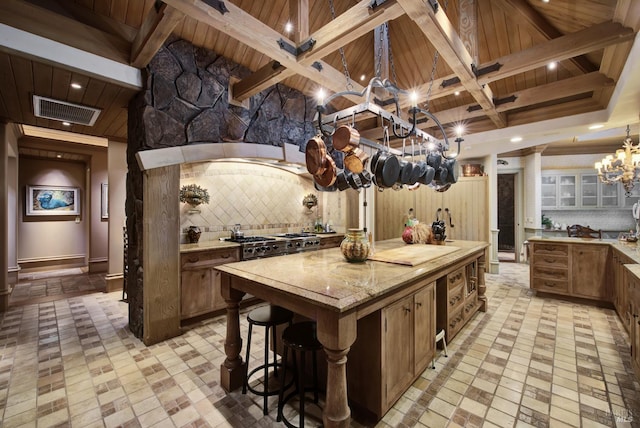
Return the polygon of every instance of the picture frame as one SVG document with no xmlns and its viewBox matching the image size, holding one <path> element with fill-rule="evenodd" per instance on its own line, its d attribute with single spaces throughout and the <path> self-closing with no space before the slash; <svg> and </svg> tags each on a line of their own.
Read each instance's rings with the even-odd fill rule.
<svg viewBox="0 0 640 428">
<path fill-rule="evenodd" d="M 80 188 L 76 187 L 56 186 L 40 186 L 26 185 L 26 197 L 25 201 L 26 209 L 26 215 L 31 216 L 78 216 L 80 213 Z"/>
<path fill-rule="evenodd" d="M 101 219 L 105 220 L 109 218 L 108 205 L 108 183 L 102 183 L 101 186 Z"/>
</svg>

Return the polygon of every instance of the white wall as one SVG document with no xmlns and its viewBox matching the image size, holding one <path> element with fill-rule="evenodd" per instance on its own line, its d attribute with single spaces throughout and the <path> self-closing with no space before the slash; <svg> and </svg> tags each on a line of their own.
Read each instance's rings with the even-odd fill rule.
<svg viewBox="0 0 640 428">
<path fill-rule="evenodd" d="M 108 232 L 108 273 L 107 277 L 121 276 L 123 272 L 123 229 L 125 222 L 126 181 L 127 171 L 126 153 L 127 147 L 126 143 L 121 143 L 113 141 L 109 141 L 108 152 L 108 203 L 109 207 Z"/>
</svg>

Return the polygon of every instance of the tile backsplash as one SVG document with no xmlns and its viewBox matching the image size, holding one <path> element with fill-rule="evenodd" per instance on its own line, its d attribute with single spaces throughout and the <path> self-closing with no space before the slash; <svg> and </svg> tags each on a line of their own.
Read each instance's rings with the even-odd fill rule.
<svg viewBox="0 0 640 428">
<path fill-rule="evenodd" d="M 189 226 L 197 226 L 202 230 L 201 241 L 213 240 L 230 235 L 230 230 L 235 224 L 239 224 L 246 235 L 263 235 L 287 232 L 297 232 L 311 228 L 319 215 L 324 223 L 329 221 L 335 230 L 343 233 L 346 215 L 346 205 L 342 192 L 318 192 L 314 187 L 311 179 L 276 166 L 249 162 L 225 162 L 186 163 L 181 166 L 180 185 L 196 184 L 209 190 L 210 203 L 201 205 L 194 209 L 186 203 L 181 203 L 180 217 L 181 243 L 187 243 L 186 230 Z M 309 211 L 302 203 L 304 196 L 311 193 L 318 197 L 318 206 Z"/>
<path fill-rule="evenodd" d="M 631 209 L 614 209 L 610 210 L 602 209 L 596 210 L 543 210 L 542 212 L 545 216 L 549 217 L 554 224 L 556 223 L 562 226 L 577 224 L 590 227 L 597 230 L 600 229 L 604 231 L 624 231 L 635 230 L 636 226 L 632 214 Z"/>
</svg>

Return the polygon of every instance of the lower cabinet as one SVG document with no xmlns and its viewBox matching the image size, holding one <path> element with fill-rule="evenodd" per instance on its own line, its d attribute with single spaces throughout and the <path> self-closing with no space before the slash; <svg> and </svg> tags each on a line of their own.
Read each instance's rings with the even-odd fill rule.
<svg viewBox="0 0 640 428">
<path fill-rule="evenodd" d="M 475 313 L 479 308 L 477 293 L 477 262 L 462 266 L 445 276 L 437 280 L 437 314 L 436 331 L 445 330 L 445 338 L 447 342 L 451 341 L 466 323 Z"/>
<path fill-rule="evenodd" d="M 344 238 L 344 234 L 338 234 L 336 235 L 318 235 L 320 238 L 320 249 L 339 247 Z"/>
<path fill-rule="evenodd" d="M 615 309 L 627 332 L 631 338 L 632 315 L 633 310 L 632 305 L 632 299 L 630 289 L 631 284 L 628 271 L 624 267 L 625 264 L 634 264 L 633 260 L 615 249 L 613 249 L 611 268 L 612 276 L 612 281 L 614 286 L 613 301 Z"/>
<path fill-rule="evenodd" d="M 638 278 L 638 271 L 637 268 L 635 274 L 629 274 L 628 277 L 629 290 L 630 312 L 629 335 L 631 343 L 631 358 L 633 368 L 637 377 L 640 378 L 640 278 Z"/>
<path fill-rule="evenodd" d="M 377 421 L 388 411 L 402 394 L 429 365 L 435 354 L 435 282 L 423 282 L 417 291 L 363 318 L 358 321 L 358 336 L 349 353 L 347 364 L 347 371 L 350 402 L 361 410 L 369 410 Z"/>
<path fill-rule="evenodd" d="M 223 249 L 214 249 L 191 252 L 181 254 L 181 282 L 180 286 L 181 304 L 181 319 L 190 318 L 226 308 L 225 303 L 221 295 L 220 271 L 215 271 L 214 267 L 225 263 L 239 261 L 239 248 L 225 248 Z"/>
<path fill-rule="evenodd" d="M 599 300 L 612 301 L 613 289 L 610 279 L 609 254 L 610 249 L 608 244 L 568 243 L 542 242 L 530 241 L 531 250 L 530 267 L 530 288 L 545 292 Z"/>
</svg>

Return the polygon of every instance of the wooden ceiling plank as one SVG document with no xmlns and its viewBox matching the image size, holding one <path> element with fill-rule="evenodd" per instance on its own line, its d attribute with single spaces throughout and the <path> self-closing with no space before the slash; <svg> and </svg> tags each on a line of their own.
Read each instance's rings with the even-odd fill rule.
<svg viewBox="0 0 640 428">
<path fill-rule="evenodd" d="M 544 39 L 551 40 L 562 36 L 563 34 L 550 23 L 536 10 L 525 0 L 493 0 L 500 6 L 511 19 L 517 20 L 519 24 L 523 25 L 529 29 L 533 34 L 537 34 Z M 579 55 L 580 56 L 571 57 L 568 62 L 563 65 L 575 74 L 589 73 L 597 69 L 586 57 Z"/>
<path fill-rule="evenodd" d="M 20 106 L 20 96 L 17 87 L 14 82 L 14 75 L 12 65 L 11 57 L 4 52 L 0 52 L 0 96 L 4 105 L 8 113 L 7 118 L 13 121 L 20 123 L 24 120 L 22 116 L 22 112 Z"/>
<path fill-rule="evenodd" d="M 52 83 L 53 67 L 47 64 L 36 62 L 32 62 L 33 71 L 34 75 L 34 93 L 43 96 L 48 97 L 52 97 Z"/>
<path fill-rule="evenodd" d="M 152 7 L 147 15 L 132 44 L 130 61 L 132 66 L 139 68 L 145 67 L 152 59 L 174 29 L 184 18 L 184 14 L 172 7 L 162 3 L 159 9 Z"/>
<path fill-rule="evenodd" d="M 405 12 L 417 25 L 435 47 L 439 53 L 460 79 L 463 86 L 476 100 L 498 128 L 504 128 L 506 124 L 503 117 L 496 111 L 493 102 L 493 96 L 488 85 L 483 86 L 479 84 L 471 68 L 472 59 L 445 13 L 441 11 L 436 13 L 423 0 L 398 0 Z"/>
<path fill-rule="evenodd" d="M 70 1 L 59 2 L 60 5 L 76 19 L 84 24 L 97 28 L 105 32 L 121 38 L 131 43 L 134 39 L 137 33 L 136 27 L 128 25 L 111 18 L 106 14 L 102 14 L 98 11 L 93 11 L 89 8 Z"/>
<path fill-rule="evenodd" d="M 35 118 L 31 107 L 32 103 L 32 95 L 34 91 L 33 84 L 33 79 L 32 62 L 27 59 L 15 56 L 11 57 L 11 68 L 13 72 L 13 77 L 18 95 L 19 104 L 22 117 L 28 121 L 28 123 L 35 123 Z"/>
<path fill-rule="evenodd" d="M 12 27 L 88 52 L 122 63 L 128 64 L 130 44 L 125 40 L 61 15 L 54 13 L 21 0 L 2 0 L 0 4 L 0 22 Z"/>
<path fill-rule="evenodd" d="M 203 22 L 225 33 L 229 36 L 277 61 L 294 72 L 311 80 L 318 85 L 336 93 L 344 90 L 341 84 L 342 80 L 342 73 L 325 63 L 320 62 L 323 68 L 320 72 L 311 66 L 300 64 L 295 56 L 278 47 L 278 40 L 282 39 L 287 43 L 293 45 L 292 41 L 287 39 L 279 33 L 231 3 L 224 3 L 229 11 L 223 15 L 210 6 L 199 0 L 166 0 L 166 3 L 181 11 L 186 15 Z M 346 96 L 356 103 L 361 102 L 360 97 Z M 354 90 L 359 91 L 363 90 L 362 86 L 355 82 Z"/>
</svg>

